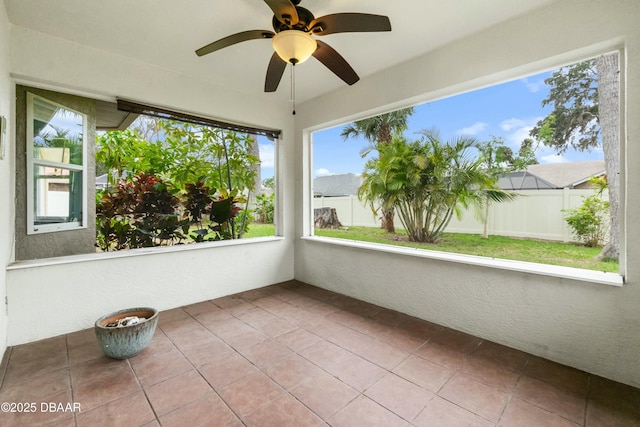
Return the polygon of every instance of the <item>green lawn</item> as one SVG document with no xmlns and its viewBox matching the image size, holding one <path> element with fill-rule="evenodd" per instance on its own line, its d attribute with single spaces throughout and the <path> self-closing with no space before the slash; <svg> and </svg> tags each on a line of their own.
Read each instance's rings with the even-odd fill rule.
<svg viewBox="0 0 640 427">
<path fill-rule="evenodd" d="M 333 230 L 329 229 L 315 229 L 315 235 L 320 236 L 394 245 L 495 258 L 517 260 L 610 272 L 619 272 L 618 261 L 601 261 L 594 259 L 600 253 L 600 248 L 588 248 L 580 245 L 530 239 L 513 238 L 501 236 L 491 236 L 487 239 L 482 239 L 480 235 L 452 233 L 446 233 L 439 244 L 428 244 L 409 242 L 403 230 L 391 235 L 378 228 L 368 227 L 348 227 L 348 229 Z M 270 224 L 260 224 L 252 223 L 243 238 L 270 236 L 274 236 L 274 226 Z"/>
<path fill-rule="evenodd" d="M 446 233 L 440 243 L 432 244 L 409 242 L 403 232 L 389 235 L 380 229 L 371 227 L 350 227 L 344 230 L 316 229 L 314 235 L 395 245 L 496 258 L 517 260 L 572 267 L 609 272 L 619 272 L 618 261 L 601 261 L 594 259 L 600 253 L 600 248 L 589 248 L 579 245 L 529 239 L 512 238 L 500 236 L 491 236 L 487 239 L 482 239 L 480 235 Z"/>
<path fill-rule="evenodd" d="M 248 227 L 248 231 L 244 233 L 243 238 L 263 237 L 268 236 L 274 236 L 275 232 L 274 225 L 272 224 L 251 223 Z"/>
</svg>

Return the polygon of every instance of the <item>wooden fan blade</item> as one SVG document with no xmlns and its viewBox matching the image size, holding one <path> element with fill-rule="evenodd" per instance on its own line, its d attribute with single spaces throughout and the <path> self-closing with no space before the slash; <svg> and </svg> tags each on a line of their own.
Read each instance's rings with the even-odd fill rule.
<svg viewBox="0 0 640 427">
<path fill-rule="evenodd" d="M 266 75 L 265 81 L 265 85 L 264 92 L 275 92 L 280 82 L 285 70 L 287 63 L 279 57 L 277 53 L 274 52 L 269 63 Z"/>
<path fill-rule="evenodd" d="M 352 85 L 359 80 L 359 76 L 340 54 L 327 44 L 321 41 L 317 40 L 317 48 L 313 55 L 318 60 L 349 85 Z"/>
<path fill-rule="evenodd" d="M 314 34 L 319 35 L 325 35 L 334 33 L 355 32 L 368 32 L 391 31 L 391 24 L 387 16 L 358 13 L 338 13 L 323 16 L 313 20 L 309 26 Z"/>
<path fill-rule="evenodd" d="M 271 8 L 274 13 L 275 17 L 281 22 L 286 24 L 289 26 L 297 24 L 299 20 L 298 14 L 295 5 L 289 0 L 264 0 L 267 5 Z"/>
<path fill-rule="evenodd" d="M 272 38 L 275 34 L 274 32 L 266 30 L 250 30 L 231 35 L 213 42 L 197 50 L 196 53 L 198 56 L 202 56 L 238 43 L 250 40 L 259 39 L 267 39 Z"/>
</svg>

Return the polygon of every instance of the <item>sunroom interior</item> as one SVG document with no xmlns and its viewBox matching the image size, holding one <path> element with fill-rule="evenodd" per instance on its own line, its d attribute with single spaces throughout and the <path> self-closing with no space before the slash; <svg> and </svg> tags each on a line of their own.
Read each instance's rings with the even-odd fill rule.
<svg viewBox="0 0 640 427">
<path fill-rule="evenodd" d="M 147 306 L 167 310 L 294 280 L 396 311 L 634 387 L 640 387 L 640 192 L 640 171 L 633 163 L 640 155 L 640 55 L 640 3 L 634 0 L 540 0 L 524 2 L 493 0 L 476 4 L 466 1 L 347 2 L 306 0 L 301 4 L 319 15 L 347 11 L 389 15 L 394 29 L 389 33 L 332 35 L 326 38 L 355 68 L 362 79 L 350 87 L 313 60 L 296 67 L 296 104 L 293 116 L 287 72 L 277 92 L 263 93 L 264 74 L 272 48 L 264 41 L 241 44 L 199 59 L 193 50 L 225 35 L 253 28 L 270 27 L 271 10 L 259 0 L 226 2 L 130 2 L 2 0 L 0 11 L 0 116 L 6 117 L 0 171 L 0 294 L 5 306 L 0 312 L 0 355 L 13 347 L 90 328 L 100 315 L 126 307 Z M 615 281 L 578 273 L 573 276 L 547 266 L 537 270 L 510 263 L 473 262 L 463 257 L 436 257 L 314 237 L 312 226 L 312 132 L 407 106 L 438 99 L 525 76 L 614 51 L 620 52 L 621 108 L 621 271 Z M 16 200 L 24 197 L 16 180 L 16 84 L 90 98 L 109 103 L 121 98 L 225 121 L 281 131 L 276 150 L 276 237 L 220 242 L 190 248 L 146 250 L 16 261 Z"/>
</svg>

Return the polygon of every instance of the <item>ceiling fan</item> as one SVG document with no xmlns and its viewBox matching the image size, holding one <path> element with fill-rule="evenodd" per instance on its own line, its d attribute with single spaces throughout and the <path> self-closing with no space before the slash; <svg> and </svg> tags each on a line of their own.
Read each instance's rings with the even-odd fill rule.
<svg viewBox="0 0 640 427">
<path fill-rule="evenodd" d="M 350 86 L 360 80 L 358 75 L 342 56 L 326 43 L 311 37 L 346 32 L 368 32 L 391 31 L 391 25 L 388 17 L 380 15 L 357 13 L 339 13 L 327 15 L 317 18 L 308 10 L 298 5 L 301 0 L 264 0 L 274 13 L 272 25 L 275 32 L 268 30 L 251 30 L 241 32 L 222 38 L 195 51 L 199 57 L 244 41 L 259 39 L 272 39 L 272 44 L 275 51 L 268 65 L 264 89 L 266 93 L 276 91 L 286 67 L 287 63 L 298 64 L 313 56 Z"/>
</svg>

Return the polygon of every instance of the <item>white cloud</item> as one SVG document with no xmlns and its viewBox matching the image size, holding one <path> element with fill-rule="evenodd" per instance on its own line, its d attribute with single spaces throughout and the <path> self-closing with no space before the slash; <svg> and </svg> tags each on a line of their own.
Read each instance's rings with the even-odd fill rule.
<svg viewBox="0 0 640 427">
<path fill-rule="evenodd" d="M 274 166 L 275 153 L 274 150 L 274 145 L 266 144 L 260 144 L 259 147 L 260 159 L 261 163 L 261 167 L 266 168 L 273 168 Z"/>
<path fill-rule="evenodd" d="M 527 78 L 524 78 L 520 80 L 527 88 L 531 93 L 535 93 L 539 91 L 546 86 L 543 79 L 539 79 L 534 81 L 532 81 Z"/>
<path fill-rule="evenodd" d="M 540 157 L 540 163 L 545 164 L 560 163 L 564 163 L 569 161 L 564 157 L 564 156 L 556 154 L 552 154 Z"/>
<path fill-rule="evenodd" d="M 502 121 L 500 124 L 501 129 L 508 133 L 504 136 L 508 146 L 515 150 L 519 149 L 523 140 L 530 137 L 529 133 L 540 119 L 540 116 L 535 118 L 512 118 Z"/>
<path fill-rule="evenodd" d="M 317 177 L 322 176 L 326 176 L 333 175 L 335 174 L 325 168 L 320 168 L 315 171 L 315 176 Z"/>
<path fill-rule="evenodd" d="M 508 132 L 516 128 L 518 128 L 529 125 L 531 119 L 526 119 L 510 118 L 512 119 L 507 119 L 501 122 L 500 125 L 501 129 Z"/>
<path fill-rule="evenodd" d="M 481 122 L 475 122 L 475 123 L 468 127 L 460 129 L 461 130 L 456 131 L 457 134 L 462 135 L 476 135 L 481 132 L 487 127 L 487 123 Z"/>
</svg>

